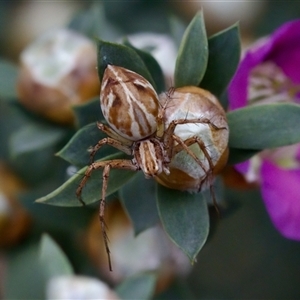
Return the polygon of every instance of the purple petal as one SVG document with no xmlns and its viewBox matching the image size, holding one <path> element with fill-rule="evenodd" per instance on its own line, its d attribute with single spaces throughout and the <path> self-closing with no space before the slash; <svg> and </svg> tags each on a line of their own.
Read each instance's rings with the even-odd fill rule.
<svg viewBox="0 0 300 300">
<path fill-rule="evenodd" d="M 298 169 L 289 170 L 281 168 L 268 161 L 264 161 L 261 170 L 261 190 L 263 199 L 267 210 L 274 225 L 281 234 L 287 238 L 296 240 L 300 240 L 300 170 Z"/>
<path fill-rule="evenodd" d="M 239 66 L 235 75 L 230 84 L 228 89 L 229 105 L 231 110 L 243 107 L 247 105 L 247 98 L 248 80 L 251 70 L 256 66 L 265 61 L 272 61 L 278 65 L 285 73 L 289 77 L 296 83 L 300 83 L 300 20 L 292 21 L 285 24 L 278 29 L 270 36 L 255 43 L 246 53 Z"/>
<path fill-rule="evenodd" d="M 296 83 L 300 83 L 300 74 L 299 70 L 300 66 L 300 20 L 295 20 L 297 21 L 292 21 L 285 24 L 275 31 L 271 38 L 270 42 L 272 45 L 270 53 L 266 56 L 266 60 L 271 60 L 275 62 L 284 72 L 284 73 Z"/>
</svg>

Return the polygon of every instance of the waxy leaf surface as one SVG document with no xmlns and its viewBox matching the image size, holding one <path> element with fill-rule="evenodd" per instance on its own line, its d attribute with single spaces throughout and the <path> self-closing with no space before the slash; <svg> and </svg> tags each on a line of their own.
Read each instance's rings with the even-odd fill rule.
<svg viewBox="0 0 300 300">
<path fill-rule="evenodd" d="M 173 242 L 184 251 L 193 264 L 197 255 L 205 243 L 209 232 L 209 217 L 206 199 L 201 193 L 195 194 L 168 189 L 160 185 L 157 185 L 157 202 L 159 214 L 164 228 L 167 233 Z"/>
<path fill-rule="evenodd" d="M 151 75 L 143 61 L 136 51 L 131 48 L 124 45 L 99 40 L 97 41 L 98 49 L 98 73 L 101 82 L 103 75 L 104 71 L 108 64 L 119 66 L 133 71 L 139 74 L 145 78 L 155 87 L 154 81 Z"/>
<path fill-rule="evenodd" d="M 53 205 L 60 206 L 67 206 L 71 207 L 78 206 L 82 206 L 81 202 L 77 199 L 76 194 L 76 190 L 79 186 L 84 174 L 86 167 L 85 167 L 80 170 L 68 180 L 61 186 L 49 194 L 43 197 L 36 200 L 36 202 Z M 103 169 L 99 169 L 92 172 L 91 176 L 88 180 L 82 192 L 82 199 L 87 205 L 95 202 L 101 200 L 102 181 L 102 177 Z M 109 179 L 107 191 L 106 196 L 108 196 L 116 191 L 129 180 L 133 176 L 137 173 L 127 170 L 111 169 Z M 103 161 L 117 159 L 123 159 L 125 155 L 118 153 L 113 155 L 103 158 Z"/>
<path fill-rule="evenodd" d="M 243 149 L 259 150 L 263 149 L 272 148 L 289 145 L 300 142 L 300 127 L 298 126 L 300 118 L 300 106 L 295 104 L 287 103 L 276 103 L 274 104 L 270 104 L 251 106 L 229 112 L 227 115 L 230 131 L 229 142 L 229 146 L 234 148 Z"/>
<path fill-rule="evenodd" d="M 240 52 L 241 48 L 240 44 L 239 29 L 237 24 L 236 24 L 214 35 L 208 39 L 208 43 L 209 53 L 208 62 L 206 71 L 202 81 L 200 85 L 203 88 L 208 90 L 216 96 L 220 97 L 229 83 L 237 68 L 240 58 Z"/>
<path fill-rule="evenodd" d="M 132 222 L 134 227 L 134 231 L 136 235 L 145 230 L 153 226 L 158 223 L 159 219 L 156 204 L 156 191 L 155 187 L 156 183 L 153 179 L 146 179 L 143 173 L 139 172 L 137 175 L 121 188 L 119 193 L 121 201 L 127 212 Z"/>
<path fill-rule="evenodd" d="M 204 19 L 202 11 L 199 11 L 196 15 L 191 22 L 187 28 L 183 36 L 179 49 L 175 67 L 175 72 L 174 77 L 175 83 L 175 87 L 179 87 L 191 85 L 195 86 L 199 85 L 203 77 L 206 70 L 208 58 L 208 44 L 205 26 Z"/>
</svg>

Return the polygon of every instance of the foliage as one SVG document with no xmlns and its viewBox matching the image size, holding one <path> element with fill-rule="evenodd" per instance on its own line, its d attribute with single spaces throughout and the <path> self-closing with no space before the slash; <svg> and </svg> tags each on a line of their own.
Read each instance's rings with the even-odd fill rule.
<svg viewBox="0 0 300 300">
<path fill-rule="evenodd" d="M 94 172 L 83 191 L 83 199 L 88 207 L 82 207 L 76 196 L 76 190 L 90 159 L 88 149 L 105 136 L 97 128 L 95 121 L 104 122 L 98 99 L 94 98 L 84 104 L 73 107 L 76 120 L 73 127 L 58 125 L 37 116 L 23 108 L 17 98 L 16 84 L 18 67 L 7 61 L 0 59 L 0 157 L 30 186 L 29 190 L 21 195 L 22 204 L 31 212 L 35 221 L 40 227 L 34 234 L 28 251 L 22 248 L 22 259 L 27 260 L 27 264 L 13 265 L 8 281 L 12 282 L 14 277 L 23 268 L 27 268 L 32 264 L 39 274 L 43 274 L 37 295 L 32 295 L 27 288 L 27 297 L 42 297 L 46 279 L 54 274 L 73 274 L 74 267 L 80 270 L 85 268 L 86 260 L 80 251 L 73 251 L 76 237 L 75 231 L 86 227 L 95 211 L 95 203 L 99 201 L 102 182 L 102 171 Z M 170 238 L 189 258 L 191 263 L 195 262 L 199 253 L 207 241 L 212 221 L 209 212 L 212 196 L 208 193 L 193 194 L 165 188 L 154 181 L 146 179 L 141 172 L 111 170 L 108 188 L 108 203 L 118 196 L 132 223 L 136 236 L 160 222 Z M 240 57 L 240 48 L 239 25 L 235 24 L 207 38 L 203 12 L 199 11 L 188 26 L 182 38 L 178 51 L 174 76 L 175 87 L 190 85 L 198 86 L 209 90 L 221 99 L 226 99 L 226 89 L 238 65 Z M 299 105 L 294 104 L 274 104 L 257 107 L 251 107 L 240 109 L 227 113 L 230 132 L 229 148 L 230 152 L 228 165 L 243 162 L 262 150 L 300 142 L 300 135 L 295 125 L 300 115 Z M 131 69 L 149 80 L 158 93 L 164 92 L 166 85 L 161 67 L 150 53 L 135 47 L 125 38 L 122 43 L 115 43 L 108 39 L 100 28 L 105 25 L 115 38 L 118 30 L 106 22 L 99 22 L 99 15 L 105 20 L 101 7 L 94 4 L 98 11 L 91 8 L 73 19 L 68 26 L 89 36 L 97 35 L 98 70 L 100 81 L 107 64 L 113 64 Z M 141 273 L 126 280 L 114 289 L 124 299 L 135 297 L 150 299 L 154 294 L 156 278 L 155 273 Z M 110 159 L 128 157 L 111 147 L 103 147 L 94 158 L 98 161 Z M 43 236 L 38 252 L 36 245 L 44 229 L 57 239 L 68 255 L 63 252 L 49 236 Z M 230 192 L 221 186 L 218 191 L 220 199 L 228 199 Z M 230 201 L 225 205 L 221 200 L 220 207 L 226 216 L 232 207 Z M 13 297 L 21 297 L 14 293 L 10 284 L 6 295 Z M 40 262 L 34 262 L 39 251 Z M 227 102 L 222 100 L 222 105 L 227 109 Z M 33 206 L 33 199 L 37 199 Z"/>
</svg>

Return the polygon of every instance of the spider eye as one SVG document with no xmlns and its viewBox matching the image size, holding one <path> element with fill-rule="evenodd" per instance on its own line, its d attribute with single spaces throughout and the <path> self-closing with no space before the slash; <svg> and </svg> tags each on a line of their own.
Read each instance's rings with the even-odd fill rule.
<svg viewBox="0 0 300 300">
<path fill-rule="evenodd" d="M 153 134 L 156 130 L 157 124 L 156 120 L 158 112 L 159 106 L 158 96 L 151 84 L 142 76 L 130 70 L 118 66 L 108 65 L 104 73 L 101 87 L 100 98 L 100 104 L 104 116 L 109 125 L 120 135 L 132 141 L 137 141 L 145 138 Z"/>
</svg>

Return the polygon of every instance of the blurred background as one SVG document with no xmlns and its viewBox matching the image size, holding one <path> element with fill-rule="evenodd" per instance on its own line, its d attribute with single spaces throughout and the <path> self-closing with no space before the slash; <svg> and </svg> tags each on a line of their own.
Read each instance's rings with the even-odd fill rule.
<svg viewBox="0 0 300 300">
<path fill-rule="evenodd" d="M 21 51 L 39 36 L 50 29 L 65 27 L 71 24 L 73 28 L 87 22 L 86 32 L 91 36 L 96 36 L 106 40 L 116 41 L 124 36 L 136 33 L 150 32 L 171 35 L 169 16 L 176 18 L 176 25 L 171 30 L 178 30 L 179 36 L 198 10 L 203 7 L 208 35 L 211 35 L 239 21 L 243 48 L 246 47 L 259 37 L 266 35 L 285 22 L 300 17 L 300 2 L 294 1 L 141 1 L 101 1 L 102 19 L 98 20 L 101 27 L 98 32 L 89 32 L 89 19 L 84 17 L 84 11 L 91 15 L 91 8 L 96 3 L 92 1 L 0 1 L 0 58 L 19 64 Z M 156 294 L 156 299 L 300 299 L 300 243 L 284 239 L 273 227 L 266 212 L 259 193 L 255 188 L 248 191 L 227 189 L 224 195 L 234 208 L 230 213 L 219 218 L 212 212 L 212 227 L 208 242 L 198 256 L 198 260 L 191 270 L 169 283 Z M 49 232 L 64 250 L 74 266 L 77 273 L 106 279 L 93 259 L 94 252 L 84 250 L 86 229 L 95 211 L 75 209 L 66 212 L 54 207 L 33 204 L 34 199 L 54 187 L 50 184 L 41 191 L 36 189 L 28 196 L 20 198 L 23 205 L 19 205 L 18 194 L 28 187 L 26 172 L 5 166 L 5 151 L 3 149 L 1 159 L 3 166 L 0 170 L 0 188 L 15 199 L 11 209 L 18 211 L 18 217 L 11 222 L 18 225 L 14 232 L 1 231 L 0 256 L 0 296 L 5 299 L 40 298 L 44 293 L 32 266 L 36 253 L 36 244 L 43 232 Z M 2 129 L 1 148 L 6 141 L 4 135 L 9 128 Z M 59 180 L 67 178 L 65 173 L 59 175 Z M 67 213 L 69 224 L 64 219 Z M 45 182 L 41 180 L 41 186 L 46 186 Z M 108 283 L 113 287 L 113 280 Z M 0 120 L 1 127 L 5 122 Z"/>
</svg>

